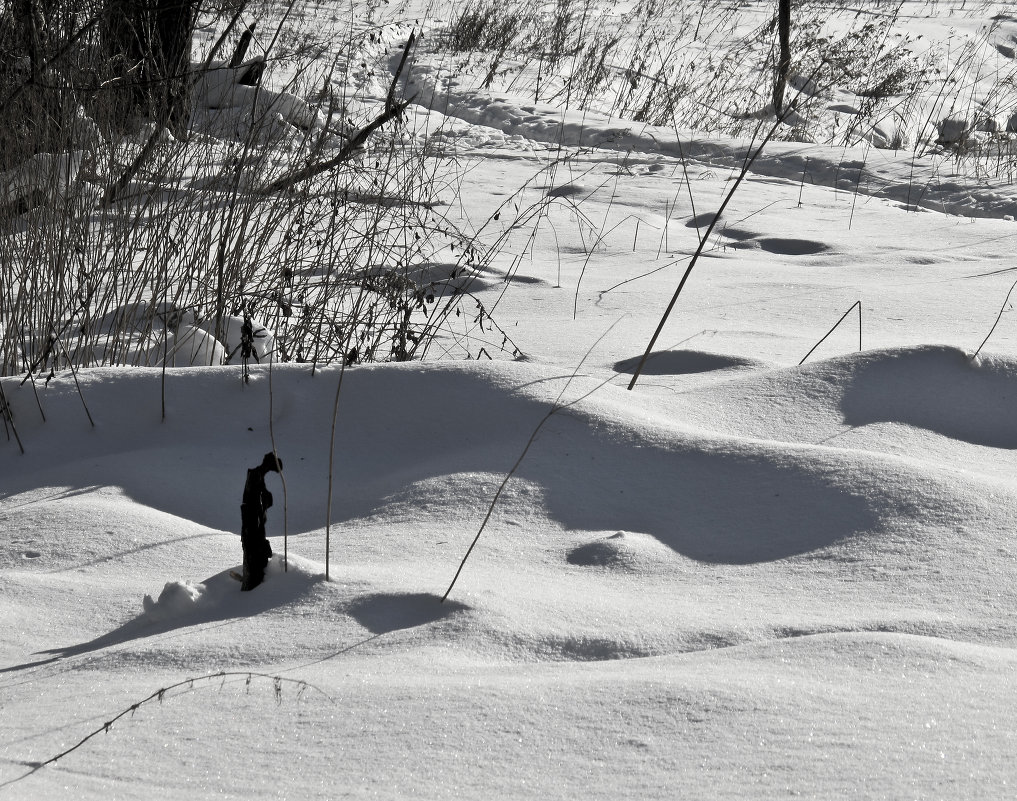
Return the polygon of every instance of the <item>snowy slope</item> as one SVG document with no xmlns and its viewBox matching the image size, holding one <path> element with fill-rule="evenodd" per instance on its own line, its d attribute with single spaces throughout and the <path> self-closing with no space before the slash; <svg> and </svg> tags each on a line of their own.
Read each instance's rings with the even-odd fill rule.
<svg viewBox="0 0 1017 801">
<path fill-rule="evenodd" d="M 1015 381 L 1012 360 L 972 368 L 948 349 L 864 353 L 797 368 L 764 369 L 689 392 L 672 416 L 612 385 L 549 418 L 514 476 L 448 602 L 439 602 L 497 484 L 568 380 L 558 371 L 517 363 L 356 368 L 347 373 L 341 395 L 331 582 L 323 581 L 323 499 L 334 372 L 277 366 L 271 376 L 276 444 L 286 464 L 290 570 L 274 566 L 265 585 L 246 597 L 224 573 L 240 559 L 234 519 L 243 470 L 266 448 L 269 383 L 265 370 L 247 387 L 229 368 L 168 371 L 166 422 L 159 419 L 157 370 L 93 370 L 80 376 L 97 427 L 88 426 L 72 382 L 60 378 L 42 393 L 48 422 L 21 425 L 24 457 L 9 442 L 3 524 L 12 534 L 4 566 L 6 725 L 32 735 L 6 749 L 11 765 L 50 756 L 117 710 L 182 677 L 245 670 L 311 682 L 317 690 L 283 687 L 277 704 L 271 680 L 218 679 L 164 699 L 58 763 L 7 789 L 36 798 L 73 770 L 85 792 L 214 791 L 216 772 L 235 773 L 243 752 L 259 754 L 252 774 L 231 786 L 273 797 L 279 777 L 298 795 L 412 793 L 415 785 L 459 787 L 463 795 L 524 793 L 527 780 L 567 797 L 601 774 L 600 797 L 678 786 L 693 794 L 717 780 L 731 798 L 785 788 L 819 792 L 887 752 L 890 758 L 871 775 L 871 795 L 930 791 L 970 758 L 980 767 L 962 786 L 973 794 L 998 788 L 1010 735 L 1001 732 L 1013 703 L 1013 487 L 1000 473 L 1009 453 L 1006 430 L 976 409 L 994 407 Z M 984 373 L 963 398 L 985 425 L 972 427 L 945 402 L 902 416 L 897 399 L 933 383 L 957 386 L 957 368 Z M 889 424 L 899 430 L 896 448 L 821 436 Z M 953 462 L 899 446 L 901 437 L 918 444 L 931 432 L 970 457 Z M 921 369 L 895 371 L 901 390 L 887 397 L 865 384 L 865 373 L 910 362 Z M 4 385 L 21 421 L 29 418 L 30 388 Z M 149 755 L 161 740 L 173 752 L 151 772 Z M 271 515 L 274 548 L 281 554 L 281 503 Z M 566 390 L 566 402 L 596 385 L 578 378 Z M 300 756 L 309 763 L 296 774 L 279 766 Z M 62 709 L 59 730 L 42 723 Z M 797 765 L 827 763 L 803 775 Z M 116 778 L 139 774 L 137 787 Z"/>
</svg>

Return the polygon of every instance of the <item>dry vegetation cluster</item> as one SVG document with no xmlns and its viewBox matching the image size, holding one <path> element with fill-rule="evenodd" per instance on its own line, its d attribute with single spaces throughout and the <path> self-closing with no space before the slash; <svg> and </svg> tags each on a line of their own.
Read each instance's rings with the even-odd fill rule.
<svg viewBox="0 0 1017 801">
<path fill-rule="evenodd" d="M 224 2 L 200 5 L 101 0 L 84 3 L 2 0 L 0 21 L 0 375 L 46 375 L 57 369 L 109 364 L 184 365 L 262 359 L 324 363 L 412 359 L 430 355 L 477 356 L 516 349 L 469 290 L 506 239 L 485 240 L 485 221 L 453 221 L 443 211 L 454 206 L 469 165 L 433 140 L 440 127 L 417 128 L 414 98 L 404 96 L 404 79 L 418 58 L 436 60 L 486 87 L 527 93 L 537 102 L 598 111 L 642 123 L 735 136 L 756 136 L 773 114 L 771 100 L 776 54 L 776 16 L 745 13 L 748 3 L 576 0 L 464 4 L 417 13 L 372 1 L 364 6 Z M 1000 175 L 1012 173 L 1010 115 L 1017 102 L 1012 58 L 991 59 L 970 39 L 947 51 L 907 34 L 906 15 L 975 13 L 969 2 L 794 2 L 787 114 L 773 136 L 792 140 L 943 151 Z M 530 207 L 501 228 L 531 224 L 540 214 Z"/>
<path fill-rule="evenodd" d="M 531 92 L 534 99 L 598 111 L 638 122 L 734 136 L 753 135 L 759 115 L 768 108 L 778 56 L 776 2 L 675 3 L 647 0 L 625 3 L 567 0 L 538 4 L 522 1 L 511 3 L 484 3 L 463 9 L 451 22 L 442 41 L 449 52 L 462 56 L 464 66 L 474 60 L 485 85 Z M 945 14 L 961 20 L 996 10 L 999 4 L 936 0 L 844 4 L 821 0 L 792 1 L 790 94 L 796 114 L 790 115 L 782 138 L 841 145 L 867 141 L 882 147 L 919 147 L 937 140 L 943 118 L 963 119 L 963 132 L 1004 130 L 1017 105 L 1013 56 L 985 49 L 980 41 L 958 36 L 955 43 L 932 43 L 909 31 L 909 20 Z M 752 6 L 773 7 L 773 15 L 746 14 Z M 988 93 L 975 88 L 986 80 L 992 84 Z M 1009 19 L 1003 13 L 994 15 L 997 25 Z M 839 100 L 841 108 L 831 113 L 826 107 Z"/>
<path fill-rule="evenodd" d="M 243 3 L 195 17 L 187 84 L 186 131 L 158 110 L 169 104 L 165 76 L 146 76 L 141 91 L 129 85 L 135 71 L 110 77 L 87 66 L 102 49 L 102 9 L 80 8 L 39 24 L 53 34 L 38 70 L 26 64 L 11 4 L 2 9 L 0 98 L 11 121 L 0 135 L 23 144 L 8 151 L 0 190 L 1 374 L 49 373 L 60 368 L 109 364 L 182 366 L 268 358 L 323 363 L 414 359 L 432 348 L 462 356 L 510 345 L 504 335 L 492 332 L 482 306 L 468 294 L 468 280 L 478 264 L 467 237 L 443 217 L 439 197 L 449 180 L 449 165 L 426 157 L 407 132 L 406 105 L 391 74 L 385 78 L 388 96 L 377 102 L 356 102 L 348 88 L 364 82 L 360 69 L 378 32 L 347 18 L 343 47 L 291 32 L 296 9 L 257 9 Z M 246 28 L 240 21 L 257 22 L 252 57 L 227 64 Z M 480 334 L 479 346 L 462 338 L 473 330 Z M 261 76 L 278 74 L 272 88 Z"/>
</svg>

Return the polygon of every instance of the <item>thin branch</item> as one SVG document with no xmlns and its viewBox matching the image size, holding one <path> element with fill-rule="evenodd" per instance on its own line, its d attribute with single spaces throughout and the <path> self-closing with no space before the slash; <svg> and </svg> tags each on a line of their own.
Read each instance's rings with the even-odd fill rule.
<svg viewBox="0 0 1017 801">
<path fill-rule="evenodd" d="M 755 150 L 746 159 L 737 178 L 729 190 L 715 215 L 709 224 L 694 253 L 642 356 L 627 389 L 633 389 L 651 352 L 683 290 L 685 285 L 713 231 L 750 168 L 783 121 L 781 116 L 774 124 Z"/>
<path fill-rule="evenodd" d="M 978 355 L 994 332 L 1000 321 L 1007 307 L 1012 293 L 1017 286 L 1017 281 L 1010 288 L 1008 292 L 997 317 L 990 330 L 983 341 L 969 359 L 969 361 L 973 361 Z"/>
<path fill-rule="evenodd" d="M 396 88 L 410 51 L 415 42 L 415 35 L 411 33 L 392 81 L 386 100 L 384 111 L 347 141 L 337 154 L 328 160 L 307 165 L 275 180 L 260 189 L 259 194 L 273 194 L 287 191 L 295 185 L 332 170 L 349 160 L 355 151 L 361 147 L 373 133 L 402 114 L 416 96 L 396 102 L 394 98 Z"/>
<path fill-rule="evenodd" d="M 580 403 L 613 379 L 613 375 L 598 384 L 594 388 L 568 403 L 561 403 L 561 399 L 591 353 L 621 320 L 617 320 L 591 346 L 577 365 L 556 398 L 551 408 L 534 429 L 518 458 L 501 482 L 490 504 L 486 514 L 475 536 L 465 554 L 450 584 L 441 599 L 442 604 L 447 599 L 486 527 L 490 519 L 503 491 L 523 461 L 545 423 L 557 412 Z"/>
<path fill-rule="evenodd" d="M 862 307 L 861 302 L 859 299 L 846 311 L 834 325 L 808 352 L 799 363 L 800 367 L 808 358 L 836 329 L 847 317 L 855 307 L 858 307 L 859 313 L 859 353 L 862 349 Z"/>
<path fill-rule="evenodd" d="M 57 340 L 60 344 L 62 350 L 66 359 L 74 381 L 77 393 L 82 404 L 83 408 L 90 423 L 91 427 L 95 428 L 95 424 L 84 398 L 72 357 L 68 354 L 66 349 L 63 344 L 62 340 Z"/>
</svg>

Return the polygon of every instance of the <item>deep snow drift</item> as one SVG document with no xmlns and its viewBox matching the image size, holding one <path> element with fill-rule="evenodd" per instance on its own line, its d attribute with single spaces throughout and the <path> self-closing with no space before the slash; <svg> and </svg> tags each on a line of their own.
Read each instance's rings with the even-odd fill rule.
<svg viewBox="0 0 1017 801">
<path fill-rule="evenodd" d="M 166 374 L 167 419 L 159 418 L 159 370 L 87 370 L 78 378 L 97 426 L 89 427 L 72 380 L 61 376 L 42 393 L 48 422 L 31 420 L 32 388 L 5 383 L 27 454 L 7 448 L 2 519 L 10 538 L 3 563 L 5 729 L 11 778 L 64 749 L 115 712 L 182 678 L 238 672 L 173 691 L 58 762 L 5 789 L 16 797 L 39 797 L 72 780 L 84 794 L 218 793 L 223 772 L 233 787 L 268 796 L 438 792 L 519 795 L 534 783 L 553 795 L 609 796 L 687 791 L 747 797 L 853 786 L 866 796 L 935 795 L 944 782 L 959 782 L 963 794 L 993 793 L 1008 782 L 1014 685 L 1015 490 L 1008 474 L 1014 437 L 1005 406 L 1017 388 L 1017 359 L 997 357 L 974 363 L 952 348 L 912 348 L 855 354 L 790 368 L 739 367 L 729 377 L 680 392 L 667 415 L 659 401 L 609 384 L 548 418 L 510 482 L 448 601 L 439 602 L 499 482 L 562 390 L 565 404 L 596 387 L 596 380 L 525 362 L 384 366 L 349 370 L 341 394 L 329 583 L 324 580 L 323 528 L 330 413 L 338 371 L 285 366 L 259 372 L 247 387 L 233 368 L 171 370 Z M 270 392 L 277 447 L 286 455 L 288 570 L 282 571 L 282 487 L 270 518 L 276 556 L 265 585 L 246 595 L 226 573 L 238 563 L 237 501 L 245 469 L 266 446 Z"/>
</svg>

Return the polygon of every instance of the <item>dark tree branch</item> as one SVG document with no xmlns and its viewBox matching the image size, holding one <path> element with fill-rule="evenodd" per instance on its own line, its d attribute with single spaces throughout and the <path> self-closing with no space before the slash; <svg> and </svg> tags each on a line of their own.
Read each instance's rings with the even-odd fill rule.
<svg viewBox="0 0 1017 801">
<path fill-rule="evenodd" d="M 355 151 L 365 143 L 373 133 L 395 118 L 400 117 L 414 98 L 395 101 L 395 91 L 409 54 L 415 42 L 415 35 L 411 34 L 407 42 L 387 96 L 384 111 L 354 135 L 335 156 L 325 161 L 311 164 L 281 177 L 259 189 L 259 194 L 271 194 L 287 191 L 295 185 L 332 170 L 349 160 Z"/>
<path fill-rule="evenodd" d="M 778 0 L 778 28 L 779 52 L 773 96 L 774 113 L 779 119 L 784 115 L 784 96 L 791 63 L 790 42 L 791 8 L 791 0 Z"/>
<path fill-rule="evenodd" d="M 253 23 L 246 28 L 241 37 L 227 65 L 231 68 L 236 68 L 241 66 L 253 37 L 255 26 Z"/>
</svg>

